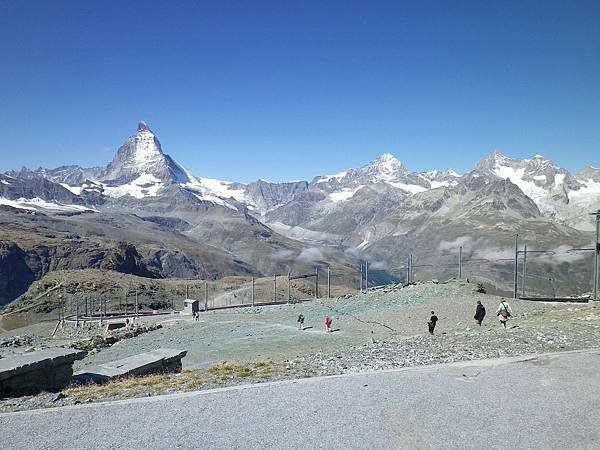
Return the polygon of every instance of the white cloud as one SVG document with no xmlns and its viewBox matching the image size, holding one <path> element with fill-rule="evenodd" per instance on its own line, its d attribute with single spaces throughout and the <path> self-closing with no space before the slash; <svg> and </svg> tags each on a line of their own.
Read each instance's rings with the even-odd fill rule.
<svg viewBox="0 0 600 450">
<path fill-rule="evenodd" d="M 295 252 L 291 250 L 287 249 L 280 249 L 272 253 L 272 258 L 280 260 L 289 259 L 295 256 Z"/>
<path fill-rule="evenodd" d="M 322 253 L 319 249 L 314 247 L 310 247 L 303 250 L 300 254 L 297 259 L 301 261 L 308 262 L 310 262 L 318 260 L 323 258 L 323 254 Z"/>
</svg>

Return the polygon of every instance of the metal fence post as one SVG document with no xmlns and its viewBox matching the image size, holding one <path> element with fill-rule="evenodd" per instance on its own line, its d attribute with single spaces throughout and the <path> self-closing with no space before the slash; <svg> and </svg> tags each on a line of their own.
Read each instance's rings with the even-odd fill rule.
<svg viewBox="0 0 600 450">
<path fill-rule="evenodd" d="M 204 307 L 205 313 L 208 309 L 208 285 L 207 281 L 205 281 L 204 303 Z M 213 306 L 214 308 L 214 303 Z"/>
</svg>

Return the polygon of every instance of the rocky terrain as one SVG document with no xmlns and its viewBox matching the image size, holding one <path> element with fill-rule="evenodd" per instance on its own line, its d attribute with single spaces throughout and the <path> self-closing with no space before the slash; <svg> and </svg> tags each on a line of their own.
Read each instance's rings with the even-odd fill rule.
<svg viewBox="0 0 600 450">
<path fill-rule="evenodd" d="M 162 327 L 99 349 L 76 364 L 76 368 L 111 361 L 163 346 L 187 349 L 183 375 L 167 375 L 137 382 L 132 380 L 104 388 L 91 388 L 86 397 L 85 390 L 67 391 L 57 399 L 57 393 L 0 402 L 0 409 L 8 410 L 149 395 L 231 384 L 375 370 L 466 360 L 594 348 L 600 335 L 600 307 L 594 304 L 546 303 L 508 299 L 514 312 L 507 329 L 502 328 L 495 313 L 500 298 L 479 292 L 476 284 L 459 281 L 444 283 L 430 281 L 407 286 L 391 285 L 370 289 L 366 292 L 294 304 L 213 311 L 202 315 L 199 322 L 176 316 L 148 319 L 159 321 Z M 71 332 L 67 326 L 53 338 L 49 338 L 49 328 L 40 324 L 0 335 L 3 343 L 29 336 L 26 345 L 67 345 L 80 339 L 83 331 Z M 472 319 L 477 299 L 484 304 L 488 313 L 481 328 Z M 426 330 L 431 309 L 440 318 L 433 337 Z M 333 333 L 325 333 L 323 319 L 328 313 L 333 319 Z M 296 319 L 301 312 L 305 317 L 305 331 L 297 330 Z M 15 351 L 13 347 L 0 347 L 0 355 Z M 269 371 L 257 372 L 257 366 L 268 365 Z"/>
</svg>

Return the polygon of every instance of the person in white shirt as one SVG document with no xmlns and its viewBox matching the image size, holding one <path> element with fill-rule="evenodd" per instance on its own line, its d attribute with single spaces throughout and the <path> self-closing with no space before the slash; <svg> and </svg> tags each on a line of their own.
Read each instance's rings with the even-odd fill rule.
<svg viewBox="0 0 600 450">
<path fill-rule="evenodd" d="M 511 317 L 513 313 L 511 308 L 505 298 L 502 298 L 497 310 L 497 315 L 499 320 L 504 327 L 505 329 L 507 324 L 509 317 Z"/>
</svg>

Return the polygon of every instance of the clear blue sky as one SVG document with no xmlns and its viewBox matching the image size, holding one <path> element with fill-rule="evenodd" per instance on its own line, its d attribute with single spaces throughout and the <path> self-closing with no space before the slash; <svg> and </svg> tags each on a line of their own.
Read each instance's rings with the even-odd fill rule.
<svg viewBox="0 0 600 450">
<path fill-rule="evenodd" d="M 568 1 L 378 2 L 322 1 L 161 2 L 0 0 L 0 170 L 77 163 L 85 166 L 104 165 L 142 118 L 157 132 L 165 151 L 197 175 L 245 181 L 261 177 L 274 180 L 299 179 L 361 165 L 382 153 L 391 151 L 413 171 L 450 167 L 464 172 L 495 147 L 514 158 L 542 154 L 573 171 L 588 163 L 600 167 L 600 1 Z"/>
</svg>

